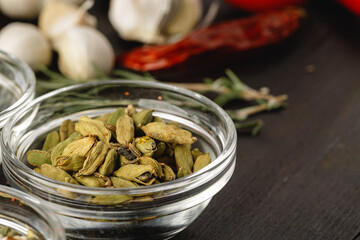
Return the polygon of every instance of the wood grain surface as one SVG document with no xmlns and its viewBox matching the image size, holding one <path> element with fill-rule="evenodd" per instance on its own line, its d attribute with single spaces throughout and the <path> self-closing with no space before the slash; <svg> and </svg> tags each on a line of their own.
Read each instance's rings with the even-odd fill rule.
<svg viewBox="0 0 360 240">
<path fill-rule="evenodd" d="M 360 239 L 360 205 L 359 201 L 360 177 L 360 19 L 347 11 L 334 1 L 310 0 L 304 7 L 308 15 L 298 32 L 284 42 L 253 56 L 209 68 L 203 67 L 158 76 L 167 81 L 201 81 L 205 77 L 215 78 L 223 75 L 225 67 L 229 67 L 245 82 L 255 88 L 268 86 L 274 94 L 289 94 L 289 108 L 256 116 L 251 119 L 261 118 L 265 123 L 259 135 L 255 137 L 239 132 L 238 139 L 236 169 L 228 184 L 216 195 L 201 215 L 186 229 L 173 238 L 177 240 L 194 239 L 200 240 L 225 239 Z M 99 27 L 109 38 L 118 54 L 134 45 L 122 41 L 113 30 L 106 17 L 107 3 L 96 1 L 96 7 L 90 11 L 99 17 Z M 246 15 L 222 3 L 217 22 Z M 304 68 L 309 65 L 317 67 L 314 73 L 307 73 Z M 242 106 L 242 102 L 233 102 L 231 108 Z M 1 182 L 5 183 L 4 177 L 0 176 Z"/>
</svg>

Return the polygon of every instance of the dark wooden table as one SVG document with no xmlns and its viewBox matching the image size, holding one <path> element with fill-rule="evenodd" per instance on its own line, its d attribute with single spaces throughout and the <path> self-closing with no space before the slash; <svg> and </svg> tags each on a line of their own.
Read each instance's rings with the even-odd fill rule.
<svg viewBox="0 0 360 240">
<path fill-rule="evenodd" d="M 212 200 L 209 205 L 196 221 L 174 238 L 178 240 L 189 239 L 344 239 L 359 239 L 360 225 L 360 103 L 360 19 L 351 14 L 333 1 L 313 0 L 304 6 L 307 12 L 307 17 L 298 32 L 287 40 L 269 51 L 261 52 L 252 57 L 223 66 L 180 72 L 167 77 L 167 81 L 201 81 L 205 77 L 218 77 L 222 75 L 225 67 L 229 67 L 245 82 L 255 88 L 268 86 L 274 94 L 288 94 L 290 104 L 287 109 L 255 116 L 253 119 L 261 118 L 265 124 L 259 135 L 255 137 L 240 132 L 238 136 L 237 163 L 235 171 L 229 182 Z M 99 14 L 99 28 L 108 36 L 118 53 L 128 47 L 128 43 L 120 40 L 105 18 L 107 5 L 97 2 L 96 7 L 91 13 Z M 244 13 L 231 8 L 223 2 L 217 21 L 243 16 Z M 309 74 L 303 69 L 308 65 L 314 65 L 317 70 Z M 231 107 L 241 106 L 243 104 L 235 101 Z"/>
<path fill-rule="evenodd" d="M 274 94 L 288 93 L 290 105 L 286 110 L 255 116 L 264 120 L 265 126 L 256 138 L 238 133 L 237 163 L 234 175 L 224 189 L 217 194 L 197 220 L 174 239 L 191 239 L 358 239 L 360 228 L 360 143 L 360 18 L 355 17 L 335 2 L 314 0 L 305 5 L 307 17 L 299 31 L 269 54 L 260 54 L 246 62 L 229 64 L 231 68 L 246 83 L 254 87 L 269 86 Z M 242 14 L 223 6 L 219 19 Z M 316 66 L 316 72 L 309 74 L 303 69 L 310 64 Z M 222 75 L 223 68 L 206 73 L 213 76 Z"/>
</svg>

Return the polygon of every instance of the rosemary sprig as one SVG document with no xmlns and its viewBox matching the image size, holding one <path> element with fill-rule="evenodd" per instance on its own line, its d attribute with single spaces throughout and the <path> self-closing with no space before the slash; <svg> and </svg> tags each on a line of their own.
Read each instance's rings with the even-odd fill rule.
<svg viewBox="0 0 360 240">
<path fill-rule="evenodd" d="M 231 69 L 225 69 L 225 76 L 224 76 L 214 80 L 206 78 L 203 83 L 179 83 L 165 82 L 168 84 L 184 88 L 204 94 L 210 93 L 214 93 L 218 96 L 213 100 L 220 106 L 224 106 L 232 101 L 240 99 L 249 102 L 256 102 L 256 104 L 248 107 L 232 110 L 226 110 L 229 115 L 233 120 L 237 129 L 240 130 L 246 130 L 250 129 L 252 135 L 255 136 L 263 126 L 262 120 L 246 121 L 250 116 L 263 112 L 284 107 L 288 98 L 288 95 L 283 95 L 275 96 L 269 93 L 269 89 L 265 88 L 257 90 L 250 87 L 241 81 Z M 80 83 L 80 82 L 66 77 L 56 72 L 53 71 L 42 65 L 39 69 L 43 75 L 48 76 L 48 80 L 37 79 L 37 96 L 59 88 Z M 133 80 L 140 80 L 156 82 L 157 80 L 149 73 L 140 74 L 121 69 L 113 70 L 112 76 Z M 110 79 L 110 77 L 104 74 L 97 66 L 93 66 L 98 77 L 88 81 L 96 81 Z"/>
<path fill-rule="evenodd" d="M 236 128 L 239 130 L 250 130 L 252 136 L 256 136 L 260 130 L 263 126 L 263 121 L 261 119 L 257 119 L 259 120 L 244 122 L 236 122 L 234 123 Z"/>
<path fill-rule="evenodd" d="M 212 92 L 219 94 L 214 100 L 218 105 L 223 106 L 228 103 L 232 101 L 237 99 L 241 99 L 247 101 L 262 101 L 262 105 L 267 105 L 266 108 L 261 110 L 260 112 L 265 110 L 278 108 L 283 106 L 288 97 L 287 95 L 274 96 L 270 94 L 265 91 L 259 91 L 251 88 L 241 81 L 229 68 L 225 70 L 226 77 L 221 77 L 214 81 L 208 78 L 204 81 L 207 83 L 167 83 L 174 85 L 185 88 L 195 91 L 203 93 Z"/>
</svg>

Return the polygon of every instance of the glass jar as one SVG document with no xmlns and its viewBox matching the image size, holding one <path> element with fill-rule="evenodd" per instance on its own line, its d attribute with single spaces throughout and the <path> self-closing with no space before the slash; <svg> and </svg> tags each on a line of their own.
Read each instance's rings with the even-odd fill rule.
<svg viewBox="0 0 360 240">
<path fill-rule="evenodd" d="M 35 75 L 31 69 L 28 65 L 12 55 L 2 51 L 0 51 L 0 132 L 6 122 L 15 112 L 28 103 L 34 98 L 35 94 Z M 2 159 L 0 155 L 0 165 L 1 167 Z M 0 150 L 1 153 L 1 147 Z"/>
<path fill-rule="evenodd" d="M 35 76 L 33 72 L 29 66 L 15 57 L 7 53 L 0 51 L 0 129 L 3 127 L 6 121 L 10 117 L 18 110 L 26 104 L 33 100 L 35 93 Z"/>
<path fill-rule="evenodd" d="M 26 236 L 33 236 L 37 239 L 66 240 L 65 233 L 61 224 L 54 213 L 42 205 L 41 201 L 21 191 L 5 186 L 0 185 L 0 227 L 8 227 L 20 234 Z"/>
<path fill-rule="evenodd" d="M 85 239 L 166 239 L 172 237 L 185 228 L 196 219 L 209 203 L 213 196 L 221 190 L 231 177 L 235 167 L 236 141 L 237 141 L 236 130 L 231 119 L 224 110 L 207 98 L 197 93 L 184 89 L 164 84 L 151 82 L 123 80 L 111 80 L 81 84 L 57 90 L 37 98 L 17 113 L 6 125 L 2 133 L 1 142 L 4 170 L 5 175 L 11 186 L 25 191 L 42 200 L 43 204 L 57 213 L 66 231 L 68 238 Z M 190 175 L 170 182 L 135 188 L 93 188 L 56 181 L 45 177 L 32 170 L 26 163 L 26 151 L 31 148 L 39 148 L 46 134 L 59 127 L 64 120 L 69 119 L 76 121 L 81 116 L 85 115 L 93 117 L 112 112 L 117 108 L 132 103 L 138 110 L 145 109 L 154 109 L 153 115 L 158 116 L 167 121 L 175 121 L 183 128 L 192 132 L 198 139 L 196 146 L 204 152 L 209 152 L 212 158 L 212 162 L 202 169 Z M 153 201 L 130 201 L 120 204 L 98 205 L 88 200 L 95 196 L 111 196 L 120 195 L 136 196 L 151 195 Z"/>
</svg>

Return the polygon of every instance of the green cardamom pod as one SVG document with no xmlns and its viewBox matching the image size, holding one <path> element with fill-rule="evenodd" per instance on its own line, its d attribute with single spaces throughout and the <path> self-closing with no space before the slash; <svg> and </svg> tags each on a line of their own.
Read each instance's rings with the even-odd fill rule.
<svg viewBox="0 0 360 240">
<path fill-rule="evenodd" d="M 175 180 L 176 178 L 176 176 L 174 172 L 171 167 L 163 163 L 161 164 L 164 175 L 164 180 L 165 182 Z"/>
<path fill-rule="evenodd" d="M 140 164 L 143 165 L 151 165 L 155 171 L 157 177 L 161 179 L 165 176 L 164 175 L 162 167 L 159 162 L 152 158 L 147 156 L 141 156 L 139 159 Z"/>
<path fill-rule="evenodd" d="M 116 139 L 116 125 L 106 124 L 106 126 L 111 132 L 113 140 L 114 139 Z"/>
<path fill-rule="evenodd" d="M 116 126 L 106 123 L 106 127 L 110 130 L 111 134 L 111 141 L 115 139 L 116 139 Z M 111 142 L 110 143 L 111 145 Z"/>
<path fill-rule="evenodd" d="M 87 176 L 81 176 L 75 175 L 75 179 L 80 183 L 86 186 L 91 187 L 105 187 L 105 180 L 102 179 L 93 175 Z"/>
<path fill-rule="evenodd" d="M 67 145 L 73 141 L 82 137 L 78 132 L 74 132 L 65 140 L 57 144 L 53 149 L 51 153 L 51 161 L 54 166 L 56 163 L 56 157 L 62 154 L 63 150 L 65 149 Z"/>
<path fill-rule="evenodd" d="M 199 156 L 203 154 L 198 148 L 194 148 L 196 149 L 191 150 L 191 153 L 193 157 L 193 159 L 195 159 Z"/>
<path fill-rule="evenodd" d="M 155 175 L 156 173 L 152 165 L 143 165 L 129 164 L 127 165 L 121 166 L 117 171 L 113 172 L 113 175 L 117 177 L 122 178 L 126 180 L 133 181 L 144 185 L 148 185 L 152 184 L 155 180 Z"/>
<path fill-rule="evenodd" d="M 107 122 L 107 124 L 112 124 L 110 125 L 116 126 L 117 121 L 119 117 L 123 116 L 125 113 L 125 109 L 122 107 L 118 108 L 111 114 L 111 115 Z"/>
<path fill-rule="evenodd" d="M 206 153 L 201 155 L 197 157 L 194 163 L 193 168 L 193 172 L 195 172 L 201 169 L 211 163 L 211 158 L 209 153 L 207 151 Z"/>
<path fill-rule="evenodd" d="M 177 178 L 179 178 L 184 177 L 191 174 L 192 172 L 186 168 L 179 168 L 177 174 Z"/>
<path fill-rule="evenodd" d="M 113 205 L 122 203 L 127 201 L 132 200 L 132 197 L 128 195 L 98 195 L 100 196 L 95 196 L 91 201 L 91 203 L 106 205 Z"/>
<path fill-rule="evenodd" d="M 139 161 L 138 160 L 137 158 L 136 158 L 132 160 L 130 160 L 123 155 L 120 154 L 120 164 L 121 166 L 129 164 L 133 164 Z"/>
<path fill-rule="evenodd" d="M 142 133 L 142 132 L 138 126 L 141 125 L 145 125 L 153 120 L 153 118 L 152 114 L 154 110 L 145 109 L 138 112 L 131 117 L 133 118 L 136 132 L 140 133 L 138 134 Z"/>
<path fill-rule="evenodd" d="M 104 114 L 99 116 L 93 119 L 96 120 L 103 122 L 105 124 L 107 124 L 108 120 L 109 120 L 113 113 L 106 113 Z"/>
<path fill-rule="evenodd" d="M 97 141 L 96 136 L 87 136 L 80 138 L 73 141 L 66 146 L 62 153 L 62 155 L 66 156 L 77 155 L 81 156 L 86 157 Z"/>
<path fill-rule="evenodd" d="M 168 143 L 187 144 L 191 144 L 195 142 L 197 140 L 196 137 L 193 137 L 191 132 L 188 131 L 180 128 L 177 126 L 160 122 L 150 122 L 144 126 L 140 126 L 140 127 L 144 132 L 145 134 L 154 139 Z"/>
<path fill-rule="evenodd" d="M 118 118 L 116 125 L 116 137 L 118 142 L 123 145 L 126 145 L 132 142 L 134 138 L 135 133 L 134 122 L 132 118 L 128 115 L 124 115 Z"/>
<path fill-rule="evenodd" d="M 52 148 L 56 146 L 60 141 L 60 136 L 58 132 L 56 131 L 52 131 L 46 136 L 42 149 L 44 151 L 50 152 Z"/>
<path fill-rule="evenodd" d="M 191 170 L 193 166 L 193 160 L 192 155 L 190 150 L 190 146 L 187 144 L 179 144 L 175 146 L 174 152 L 176 164 L 178 169 L 183 168 L 185 168 L 191 172 Z"/>
<path fill-rule="evenodd" d="M 112 183 L 109 177 L 107 176 L 102 175 L 98 172 L 94 172 L 93 175 L 94 176 L 98 177 L 99 178 L 100 178 L 105 181 L 105 187 L 111 187 L 112 185 Z"/>
<path fill-rule="evenodd" d="M 45 176 L 46 177 L 59 181 L 67 183 L 75 184 L 79 185 L 79 183 L 70 175 L 65 171 L 59 168 L 60 167 L 53 166 L 49 164 L 45 164 L 41 165 L 41 174 Z"/>
<path fill-rule="evenodd" d="M 141 157 L 142 155 L 142 154 L 136 147 L 133 143 L 131 143 L 128 145 L 128 149 L 131 153 L 131 154 L 137 158 Z"/>
<path fill-rule="evenodd" d="M 109 149 L 108 145 L 101 141 L 100 141 L 98 142 L 97 142 L 88 155 L 83 165 L 82 170 L 81 168 L 77 174 L 80 176 L 83 175 L 89 175 L 93 174 L 104 161 L 105 158 Z"/>
<path fill-rule="evenodd" d="M 67 139 L 75 130 L 75 125 L 73 121 L 69 120 L 65 120 L 60 127 L 59 133 L 60 137 L 60 142 L 61 142 Z"/>
<path fill-rule="evenodd" d="M 110 149 L 106 156 L 103 164 L 99 167 L 99 171 L 101 175 L 106 176 L 108 176 L 113 173 L 114 169 L 115 169 L 116 163 L 118 159 L 118 155 L 116 150 L 114 149 Z"/>
<path fill-rule="evenodd" d="M 75 124 L 75 130 L 84 136 L 89 135 L 93 135 L 98 137 L 100 141 L 102 141 L 106 143 L 109 143 L 111 138 L 111 132 L 102 121 L 92 119 L 86 116 L 82 116 L 81 118 L 80 116 L 78 123 Z"/>
<path fill-rule="evenodd" d="M 86 157 L 78 155 L 73 155 L 69 156 L 59 155 L 56 159 L 55 161 L 57 166 L 63 170 L 68 172 L 70 171 L 75 172 L 79 171 L 82 167 Z"/>
<path fill-rule="evenodd" d="M 166 144 L 165 143 L 160 141 L 160 143 L 159 141 L 156 145 L 156 150 L 152 156 L 153 158 L 157 158 L 161 157 L 164 153 L 166 148 Z"/>
<path fill-rule="evenodd" d="M 145 173 L 141 175 L 134 179 L 135 182 L 145 185 L 150 185 L 155 183 L 158 182 L 155 177 L 155 176 L 148 172 L 146 173 Z"/>
<path fill-rule="evenodd" d="M 154 155 L 154 154 L 157 149 L 156 141 L 148 136 L 143 136 L 141 137 L 137 137 L 135 140 L 135 146 L 143 155 L 148 156 L 150 157 Z"/>
<path fill-rule="evenodd" d="M 27 162 L 31 165 L 36 167 L 40 167 L 43 164 L 51 164 L 51 156 L 48 152 L 40 150 L 29 150 L 27 153 Z"/>
<path fill-rule="evenodd" d="M 110 177 L 111 180 L 114 187 L 117 188 L 124 188 L 137 187 L 139 186 L 135 183 L 128 180 L 123 179 L 118 177 Z"/>
</svg>

